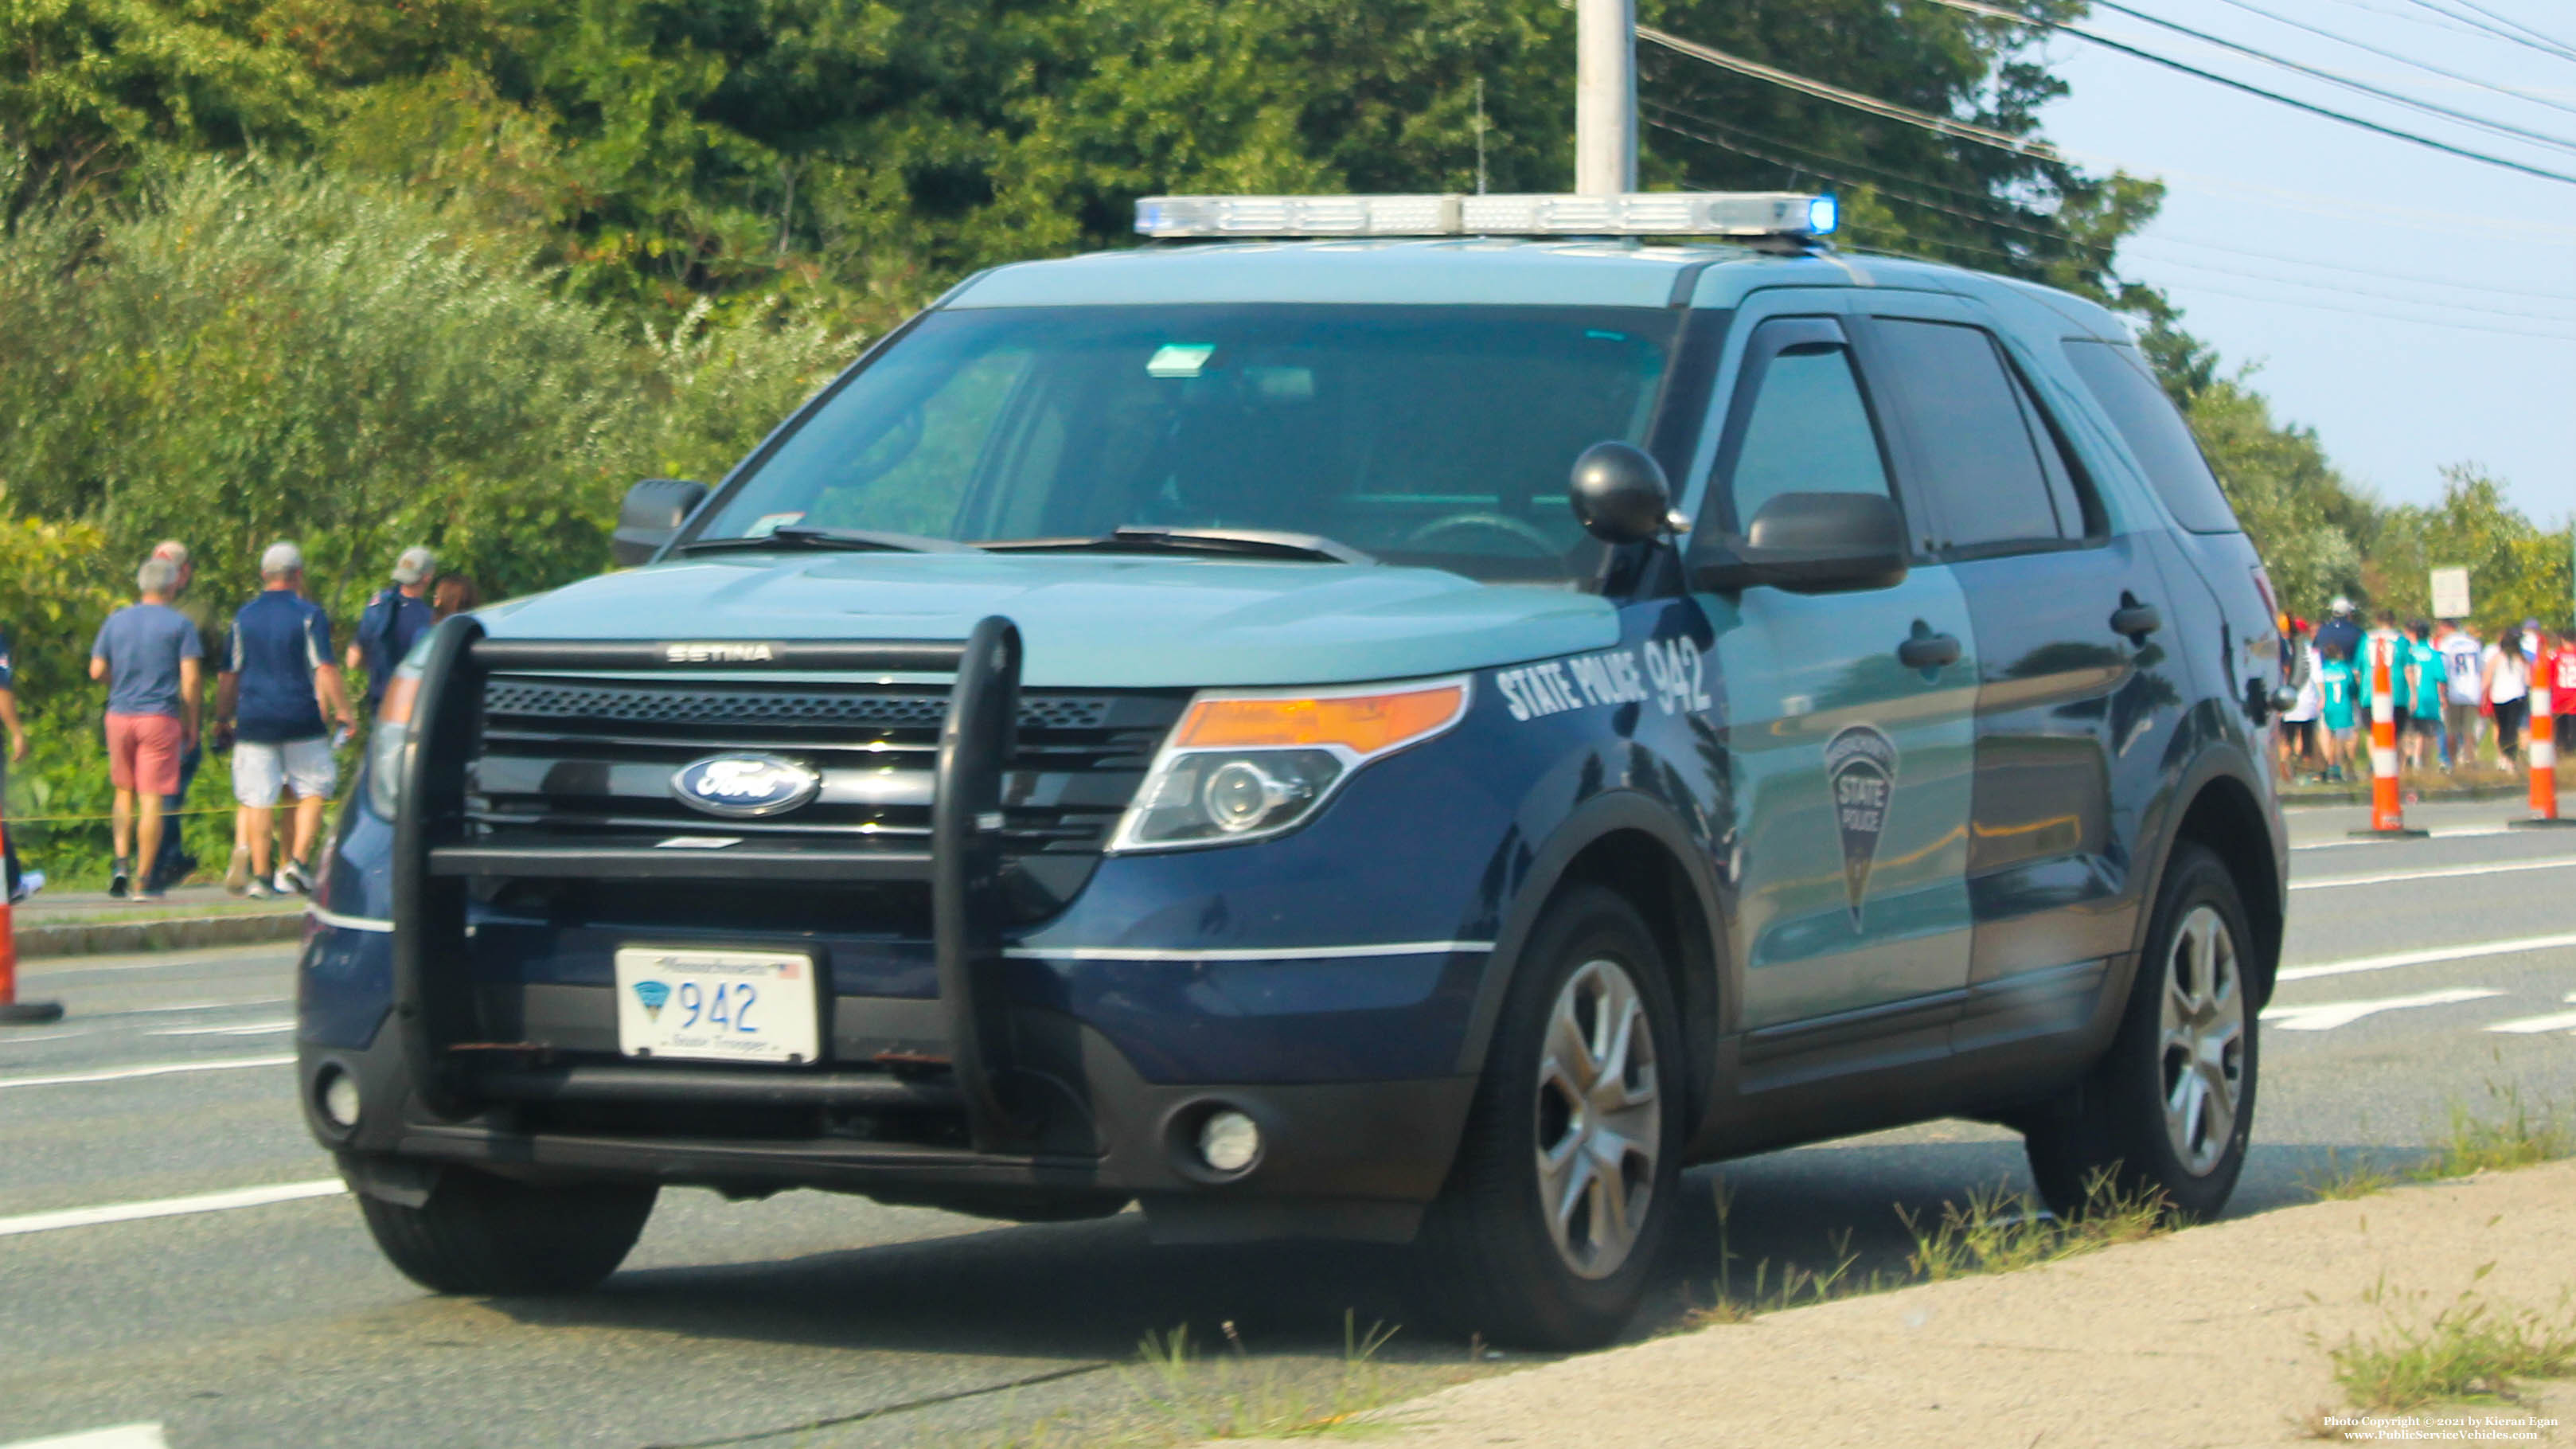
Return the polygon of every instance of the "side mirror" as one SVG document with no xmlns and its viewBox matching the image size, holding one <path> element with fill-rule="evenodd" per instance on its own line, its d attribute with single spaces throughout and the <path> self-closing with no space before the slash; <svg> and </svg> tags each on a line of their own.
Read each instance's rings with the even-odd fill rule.
<svg viewBox="0 0 2576 1449">
<path fill-rule="evenodd" d="M 1664 472 L 1652 456 L 1626 442 L 1608 441 L 1590 447 L 1576 460 L 1569 483 L 1569 495 L 1575 517 L 1596 539 L 1615 545 L 1649 541 L 1670 527 L 1671 494 Z"/>
<path fill-rule="evenodd" d="M 1693 570 L 1699 588 L 1736 589 L 1759 584 L 1812 593 L 1889 587 L 1905 579 L 1909 568 L 1905 527 L 1901 514 L 1888 498 L 1869 494 L 1796 492 L 1776 495 L 1760 508 L 1733 550 L 1734 560 L 1712 560 Z"/>
<path fill-rule="evenodd" d="M 691 480 L 646 479 L 632 486 L 622 503 L 618 523 L 612 536 L 612 555 L 618 566 L 629 567 L 649 562 L 671 539 L 709 493 L 707 485 Z"/>
</svg>

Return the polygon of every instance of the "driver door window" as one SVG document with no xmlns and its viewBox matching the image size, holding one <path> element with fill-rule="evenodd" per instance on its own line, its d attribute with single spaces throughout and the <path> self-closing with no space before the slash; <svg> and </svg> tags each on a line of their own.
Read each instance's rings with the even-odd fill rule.
<svg viewBox="0 0 2576 1449">
<path fill-rule="evenodd" d="M 1726 530 L 1740 535 L 1767 501 L 1788 492 L 1847 492 L 1893 497 L 1884 454 L 1849 351 L 1837 326 L 1823 319 L 1795 318 L 1764 323 L 1748 351 L 1751 387 L 1739 389 L 1738 413 L 1718 467 Z"/>
</svg>

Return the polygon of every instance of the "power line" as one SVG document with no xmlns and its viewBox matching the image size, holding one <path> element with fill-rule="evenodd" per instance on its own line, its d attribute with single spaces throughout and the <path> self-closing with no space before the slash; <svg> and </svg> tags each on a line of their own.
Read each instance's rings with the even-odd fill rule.
<svg viewBox="0 0 2576 1449">
<path fill-rule="evenodd" d="M 2473 0 L 2455 0 L 2461 7 L 2505 27 L 2494 32 L 2507 39 L 2570 58 L 2576 58 L 2576 50 L 2564 42 L 2511 17 L 2491 10 Z M 2481 28 L 2490 28 L 2480 22 L 2470 21 Z M 2519 37 L 2507 32 L 2521 32 Z M 2437 8 L 2427 4 L 2425 8 Z"/>
<path fill-rule="evenodd" d="M 2444 68 L 2394 50 L 2387 49 L 2257 5 L 2248 0 L 2222 0 L 2225 4 L 2263 18 L 2448 79 L 2509 97 L 2575 115 L 2576 106 L 2540 95 Z"/>
<path fill-rule="evenodd" d="M 2455 109 L 2379 87 L 2345 74 L 2311 65 L 2168 20 L 2113 0 L 2090 0 L 2095 5 L 2232 53 L 2344 88 L 2355 93 L 2491 131 L 2563 150 L 2576 150 L 2576 143 L 2566 138 Z M 2060 26 L 2071 33 L 2089 37 L 2090 33 L 2076 27 Z"/>
<path fill-rule="evenodd" d="M 2486 335 L 2523 337 L 2576 344 L 2576 334 L 2534 331 L 2463 322 L 2455 322 L 2399 315 L 2381 310 L 2336 306 L 2328 303 L 2232 289 L 2201 282 L 2186 283 L 2189 288 L 2216 295 L 2302 309 L 2365 317 L 2385 321 Z"/>
<path fill-rule="evenodd" d="M 1926 0 L 1931 3 L 1991 18 L 2063 32 L 2107 49 L 2231 89 L 2388 137 L 2460 157 L 2550 180 L 2576 184 L 2575 175 L 2468 148 L 2293 97 L 2211 71 L 2066 23 L 2034 18 L 1974 0 Z M 1643 38 L 1647 29 L 1640 27 L 1638 33 Z M 2107 5 L 2110 0 L 2093 0 Z"/>
<path fill-rule="evenodd" d="M 1640 24 L 1634 28 L 1634 36 L 1706 63 L 1869 113 L 2027 157 L 2053 162 L 2061 160 L 2053 146 L 1951 118 L 1912 109 L 1734 55 Z"/>
</svg>

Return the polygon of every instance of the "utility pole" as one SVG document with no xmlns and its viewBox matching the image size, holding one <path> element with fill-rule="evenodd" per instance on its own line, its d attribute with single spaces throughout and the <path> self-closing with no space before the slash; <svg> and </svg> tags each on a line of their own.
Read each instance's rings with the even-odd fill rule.
<svg viewBox="0 0 2576 1449">
<path fill-rule="evenodd" d="M 1634 0 L 1575 0 L 1577 19 L 1576 144 L 1575 191 L 1587 195 L 1615 194 L 1635 190 L 1636 160 Z"/>
</svg>

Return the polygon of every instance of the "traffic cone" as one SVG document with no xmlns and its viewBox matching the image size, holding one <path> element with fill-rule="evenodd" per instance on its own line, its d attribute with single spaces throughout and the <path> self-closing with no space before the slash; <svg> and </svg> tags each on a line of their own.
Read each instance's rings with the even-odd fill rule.
<svg viewBox="0 0 2576 1449">
<path fill-rule="evenodd" d="M 2421 838 L 2430 832 L 2405 827 L 2398 764 L 2390 639 L 2374 636 L 2369 639 L 2373 687 L 2371 700 L 2372 824 L 2369 829 L 2349 832 L 2352 836 L 2366 838 Z"/>
<path fill-rule="evenodd" d="M 0 1025 L 28 1025 L 52 1022 L 63 1017 L 63 1006 L 53 1002 L 19 1002 L 16 993 L 16 955 L 11 907 L 5 886 L 0 884 Z M 0 849 L 5 849 L 5 822 L 0 822 Z"/>
<path fill-rule="evenodd" d="M 2507 822 L 2512 826 L 2526 828 L 2566 827 L 2576 822 L 2560 817 L 2557 806 L 2553 684 L 2555 671 L 2554 655 L 2545 653 L 2535 660 L 2529 692 L 2529 736 L 2525 754 L 2528 770 L 2528 817 Z"/>
</svg>

